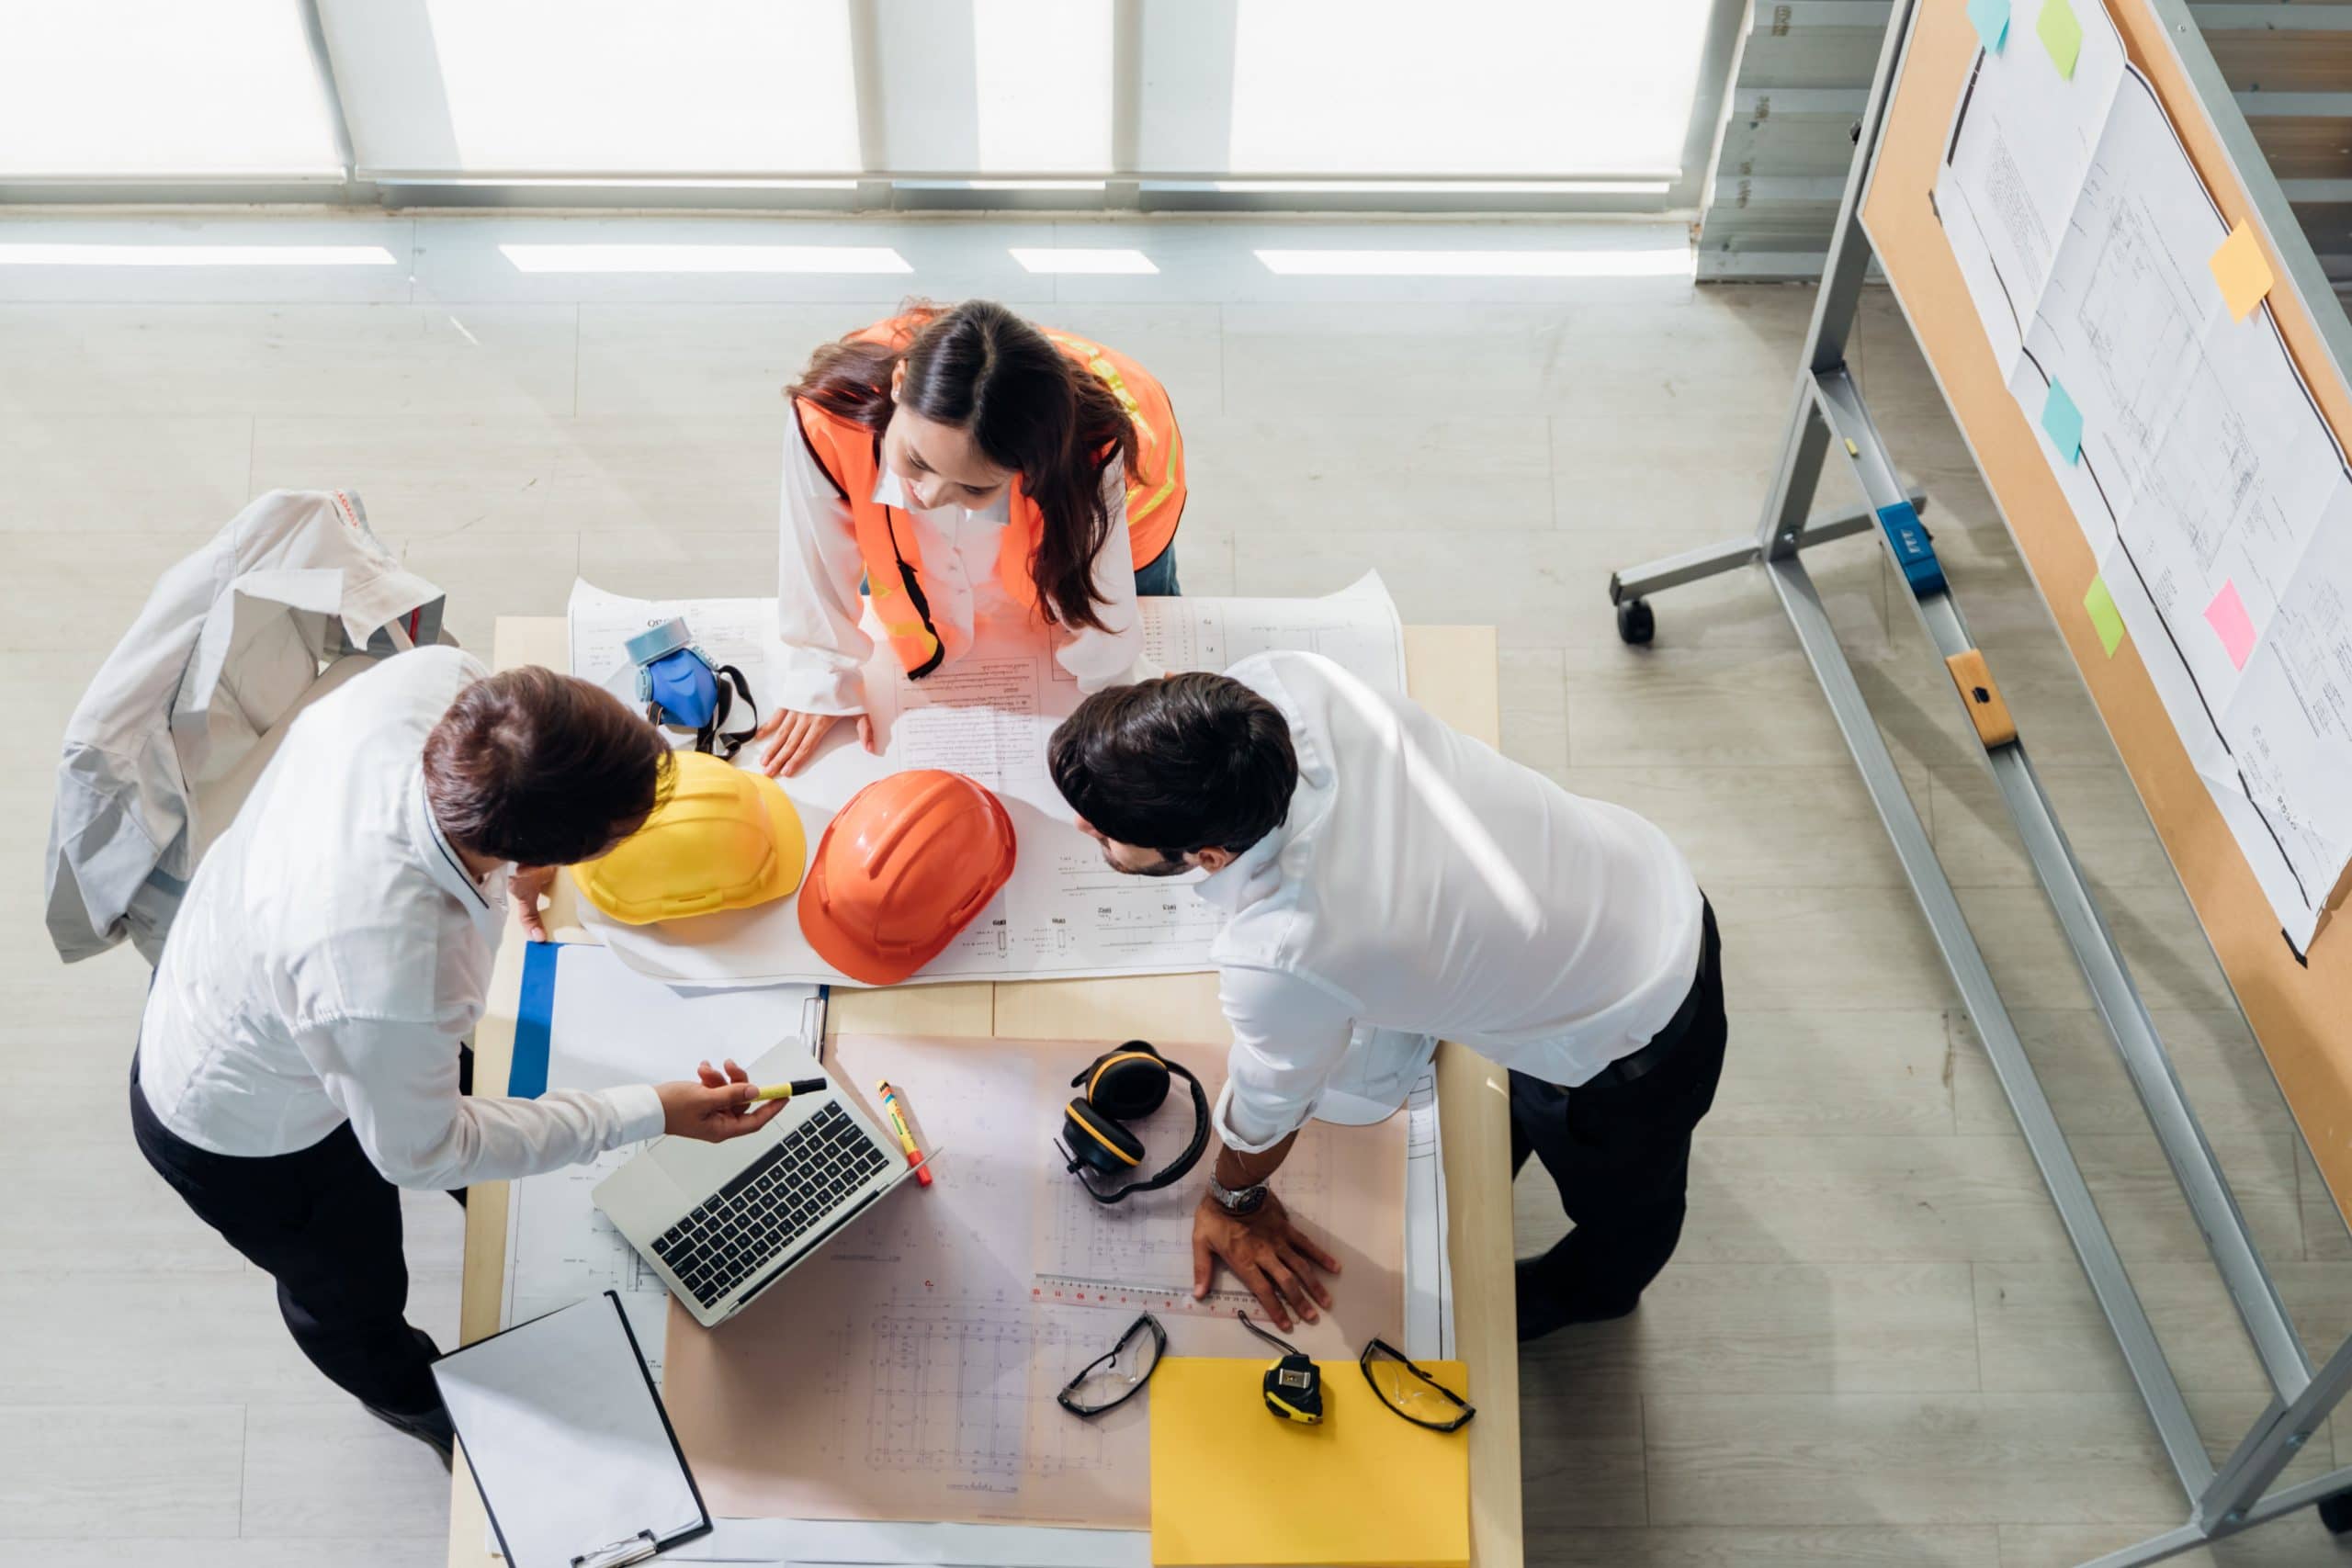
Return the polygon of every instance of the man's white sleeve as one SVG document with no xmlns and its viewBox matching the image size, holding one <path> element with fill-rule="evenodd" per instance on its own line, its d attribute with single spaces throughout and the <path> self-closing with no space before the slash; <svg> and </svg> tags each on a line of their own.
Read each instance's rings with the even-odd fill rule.
<svg viewBox="0 0 2352 1568">
<path fill-rule="evenodd" d="M 1307 980 L 1269 970 L 1228 965 L 1220 971 L 1220 1003 L 1233 1035 L 1227 1081 L 1215 1108 L 1215 1126 L 1227 1146 L 1243 1153 L 1263 1152 L 1305 1124 L 1345 1055 L 1352 1036 L 1353 1010 L 1348 1003 Z"/>
<path fill-rule="evenodd" d="M 553 1090 L 535 1100 L 464 1096 L 458 1092 L 458 1041 L 431 1024 L 346 1018 L 305 1031 L 298 1039 L 330 1099 L 347 1115 L 361 1147 L 379 1171 L 397 1186 L 449 1190 L 485 1180 L 509 1179 L 556 1169 L 662 1133 L 663 1114 L 657 1094 L 649 1084 L 603 1090 Z"/>
</svg>

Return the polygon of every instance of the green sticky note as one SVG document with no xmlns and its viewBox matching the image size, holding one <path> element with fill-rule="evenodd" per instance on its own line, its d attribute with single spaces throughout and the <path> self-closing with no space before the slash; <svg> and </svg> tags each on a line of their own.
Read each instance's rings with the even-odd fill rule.
<svg viewBox="0 0 2352 1568">
<path fill-rule="evenodd" d="M 2101 577 L 2095 577 L 2085 597 L 2084 603 L 2107 657 L 2112 658 L 2124 638 L 2125 629 L 2109 590 Z"/>
<path fill-rule="evenodd" d="M 2063 78 L 2072 79 L 2079 55 L 2084 35 L 2068 0 L 2044 0 L 2035 30 Z"/>
</svg>

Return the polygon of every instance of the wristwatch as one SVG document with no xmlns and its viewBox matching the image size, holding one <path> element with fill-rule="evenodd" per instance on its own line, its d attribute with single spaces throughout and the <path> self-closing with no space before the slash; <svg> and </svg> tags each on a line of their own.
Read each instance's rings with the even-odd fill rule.
<svg viewBox="0 0 2352 1568">
<path fill-rule="evenodd" d="M 1237 1216 L 1246 1216 L 1255 1213 L 1263 1206 L 1271 1191 L 1267 1183 L 1261 1182 L 1237 1190 L 1226 1188 L 1212 1172 L 1208 1183 L 1210 1196 L 1225 1213 Z"/>
</svg>

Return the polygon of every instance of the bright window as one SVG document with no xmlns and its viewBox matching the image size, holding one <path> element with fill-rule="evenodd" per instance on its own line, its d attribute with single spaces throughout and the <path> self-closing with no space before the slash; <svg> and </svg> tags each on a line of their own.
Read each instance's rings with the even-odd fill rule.
<svg viewBox="0 0 2352 1568">
<path fill-rule="evenodd" d="M 860 181 L 896 179 L 906 205 L 986 204 L 986 191 L 1013 192 L 1008 205 L 1081 207 L 1111 179 L 1140 181 L 1147 197 L 1250 207 L 1294 191 L 1326 208 L 1405 197 L 1557 207 L 1586 195 L 1612 209 L 1695 202 L 1702 171 L 1681 166 L 1714 119 L 1723 84 L 1697 81 L 1704 54 L 1723 54 L 1732 0 L 313 0 L 333 64 L 333 94 L 323 89 L 305 29 L 305 0 L 0 0 L 0 178 L 185 183 L 196 200 L 205 180 L 333 181 L 347 149 L 361 182 L 858 189 Z"/>
<path fill-rule="evenodd" d="M 1650 0 L 1617 5 L 1557 0 L 1265 0 L 1223 7 L 1190 0 L 1146 0 L 1146 93 L 1140 159 L 1147 173 L 1367 175 L 1475 175 L 1541 176 L 1678 175 L 1685 144 L 1712 0 Z"/>
<path fill-rule="evenodd" d="M 334 136 L 295 0 L 0 0 L 0 174 L 50 176 L 334 176 L 341 172 Z"/>
<path fill-rule="evenodd" d="M 360 165 L 372 171 L 549 175 L 857 173 L 855 90 L 843 0 L 331 0 L 324 14 Z"/>
<path fill-rule="evenodd" d="M 978 172 L 1100 173 L 1109 167 L 1112 72 L 1111 6 L 1102 0 L 973 0 L 978 157 Z"/>
<path fill-rule="evenodd" d="M 1110 164 L 1112 0 L 875 0 L 876 72 L 881 89 L 882 147 L 877 152 L 880 170 L 915 176 L 1076 174 L 1100 176 Z"/>
</svg>

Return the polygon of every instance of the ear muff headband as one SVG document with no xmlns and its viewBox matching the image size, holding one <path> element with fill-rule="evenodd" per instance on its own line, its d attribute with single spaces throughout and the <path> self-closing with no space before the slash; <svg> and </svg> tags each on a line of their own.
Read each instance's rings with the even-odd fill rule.
<svg viewBox="0 0 2352 1568">
<path fill-rule="evenodd" d="M 1073 1082 L 1086 1085 L 1086 1099 L 1070 1101 L 1064 1118 L 1131 1166 L 1139 1165 L 1143 1145 L 1123 1127 L 1108 1108 L 1095 1103 L 1094 1093 L 1105 1073 L 1120 1064 L 1148 1062 L 1182 1078 L 1189 1085 L 1195 1122 L 1187 1146 L 1175 1160 L 1149 1177 L 1104 1193 L 1085 1178 L 1085 1170 L 1102 1168 L 1096 1161 L 1080 1158 L 1066 1150 L 1069 1170 L 1080 1175 L 1081 1187 L 1099 1203 L 1114 1204 L 1135 1193 L 1160 1190 L 1182 1179 L 1197 1164 L 1205 1149 L 1210 1131 L 1210 1116 L 1205 1093 L 1196 1077 L 1180 1064 L 1164 1057 L 1139 1041 L 1102 1056 Z M 1106 1133 L 1114 1129 L 1136 1152 L 1131 1159 Z"/>
</svg>

